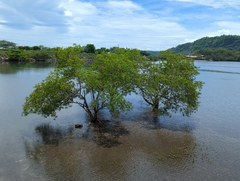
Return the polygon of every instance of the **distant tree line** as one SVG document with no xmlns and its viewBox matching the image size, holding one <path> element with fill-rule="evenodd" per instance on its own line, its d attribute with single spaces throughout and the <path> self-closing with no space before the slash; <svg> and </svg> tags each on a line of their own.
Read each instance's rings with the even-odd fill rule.
<svg viewBox="0 0 240 181">
<path fill-rule="evenodd" d="M 194 54 L 202 59 L 217 61 L 240 61 L 240 52 L 238 51 L 230 50 L 222 48 L 217 48 L 215 49 L 211 48 L 207 48 L 209 49 L 205 49 L 197 51 Z"/>
<path fill-rule="evenodd" d="M 159 52 L 155 51 L 148 51 L 142 50 L 141 49 L 140 54 L 146 58 L 146 60 L 152 61 L 156 61 L 159 60 Z"/>
<path fill-rule="evenodd" d="M 0 40 L 0 60 L 4 61 L 15 62 L 47 62 L 45 61 L 53 62 L 55 61 L 54 56 L 54 48 L 52 48 L 46 47 L 42 45 L 36 46 L 17 46 L 16 43 L 4 40 Z"/>
<path fill-rule="evenodd" d="M 56 62 L 56 51 L 59 47 L 52 48 L 46 47 L 42 45 L 34 46 L 17 46 L 17 44 L 16 43 L 4 40 L 0 40 L 0 62 L 2 61 L 17 62 Z M 94 59 L 94 58 L 97 54 L 113 52 L 120 47 L 114 47 L 108 48 L 102 47 L 97 49 L 94 44 L 87 44 L 81 48 L 81 50 L 79 53 L 80 58 L 85 59 L 87 63 L 91 63 Z M 139 51 L 139 54 L 145 57 L 146 60 L 153 61 L 157 61 L 159 58 L 158 53 L 159 55 L 159 52 L 149 51 Z"/>
</svg>

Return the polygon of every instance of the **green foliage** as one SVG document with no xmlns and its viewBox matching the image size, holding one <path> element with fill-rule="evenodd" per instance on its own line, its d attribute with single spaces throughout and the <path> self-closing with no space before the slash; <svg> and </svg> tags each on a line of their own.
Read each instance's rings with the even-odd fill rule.
<svg viewBox="0 0 240 181">
<path fill-rule="evenodd" d="M 99 48 L 101 49 L 96 49 L 95 53 L 99 54 L 105 52 L 109 52 L 109 50 L 107 48 L 103 47 Z"/>
<path fill-rule="evenodd" d="M 150 55 L 148 56 L 149 60 L 155 62 L 153 61 L 158 61 L 159 60 L 159 56 L 154 55 Z"/>
<path fill-rule="evenodd" d="M 0 55 L 1 59 L 8 59 L 8 52 L 5 50 L 0 50 Z"/>
<path fill-rule="evenodd" d="M 155 51 L 143 51 L 143 50 L 139 52 L 140 54 L 141 55 L 145 57 L 147 59 L 145 60 L 154 61 L 158 61 L 159 57 L 158 54 L 155 54 L 159 52 Z"/>
<path fill-rule="evenodd" d="M 84 61 L 79 57 L 79 53 L 83 50 L 80 46 L 75 45 L 64 49 L 60 48 L 56 51 L 58 61 L 55 70 L 41 83 L 36 85 L 34 91 L 26 98 L 26 102 L 23 106 L 23 114 L 27 115 L 30 113 L 35 113 L 45 116 L 51 116 L 56 117 L 56 111 L 69 107 L 72 103 L 76 103 L 86 111 L 92 121 L 101 121 L 98 117 L 98 112 L 105 107 L 107 107 L 112 115 L 117 116 L 122 111 L 130 110 L 132 107 L 131 103 L 125 100 L 124 96 L 131 93 L 134 89 L 134 83 L 133 81 L 137 74 L 137 61 L 139 56 L 137 50 L 121 49 L 115 51 L 117 52 L 109 54 L 105 53 L 97 55 L 95 61 L 88 67 L 84 67 Z"/>
<path fill-rule="evenodd" d="M 18 46 L 18 49 L 23 50 L 33 50 L 32 47 L 28 46 Z"/>
<path fill-rule="evenodd" d="M 95 53 L 95 46 L 92 44 L 87 44 L 84 48 L 84 52 L 89 53 Z"/>
<path fill-rule="evenodd" d="M 174 53 L 181 53 L 186 55 L 198 51 L 205 49 L 211 48 L 212 49 L 218 48 L 222 48 L 230 50 L 240 51 L 240 36 L 234 35 L 221 35 L 223 36 L 209 37 L 205 37 L 197 40 L 192 43 L 187 43 L 183 44 L 171 49 Z"/>
<path fill-rule="evenodd" d="M 217 61 L 240 61 L 240 52 L 226 49 L 222 48 L 217 48 L 215 49 L 210 48 L 206 49 L 200 50 L 194 53 L 195 54 L 201 56 L 203 59 Z"/>
<path fill-rule="evenodd" d="M 153 51 L 147 50 L 146 52 L 150 54 L 151 55 L 159 56 L 157 55 L 159 55 L 159 51 Z"/>
<path fill-rule="evenodd" d="M 196 81 L 195 75 L 198 75 L 197 67 L 194 66 L 194 61 L 190 59 L 186 59 L 184 55 L 178 54 L 174 54 L 168 51 L 164 51 L 166 52 L 161 52 L 162 61 L 157 63 L 145 62 L 145 64 L 142 64 L 142 68 L 138 85 L 139 89 L 139 92 L 147 103 L 152 106 L 152 110 L 156 111 L 162 115 L 171 116 L 171 112 L 175 112 L 179 111 L 184 115 L 189 116 L 193 112 L 197 110 L 199 104 L 198 100 L 203 83 L 200 81 Z"/>
<path fill-rule="evenodd" d="M 26 99 L 26 101 L 23 108 L 23 114 L 26 115 L 30 113 L 40 114 L 41 115 L 45 117 L 51 116 L 56 117 L 56 110 L 60 111 L 61 109 L 69 107 L 75 96 L 74 91 L 71 90 L 74 88 L 74 82 L 69 79 L 66 77 L 62 76 L 60 71 L 54 70 L 56 71 L 51 72 L 49 76 L 44 80 L 40 83 L 35 86 L 34 89 L 35 89 Z"/>
<path fill-rule="evenodd" d="M 125 100 L 124 97 L 134 91 L 135 91 L 135 82 L 137 78 L 138 70 L 138 62 L 143 58 L 138 54 L 138 50 L 122 49 L 114 49 L 114 53 L 106 53 L 98 54 L 95 60 L 91 66 L 92 71 L 97 73 L 97 77 L 95 80 L 87 81 L 96 88 L 94 89 L 100 93 L 100 97 L 104 97 L 107 101 L 104 102 L 106 106 L 115 117 L 122 111 L 129 111 L 132 107 L 131 103 Z"/>
<path fill-rule="evenodd" d="M 28 115 L 29 113 L 33 113 L 42 115 L 45 117 L 50 116 L 57 117 L 56 111 L 59 111 L 64 108 L 71 106 L 71 103 L 75 103 L 74 99 L 78 98 L 79 94 L 77 78 L 79 70 L 82 70 L 83 65 L 83 61 L 79 58 L 78 53 L 80 47 L 76 46 L 74 47 L 69 47 L 65 49 L 59 48 L 56 52 L 58 60 L 59 60 L 54 71 L 52 71 L 48 77 L 40 83 L 36 85 L 34 91 L 27 97 L 25 102 L 23 106 L 23 114 Z"/>
<path fill-rule="evenodd" d="M 193 46 L 193 43 L 186 43 L 184 44 L 178 45 L 177 47 L 173 48 L 171 48 L 171 52 L 172 51 L 175 53 L 181 53 L 187 55 L 192 53 L 190 52 L 194 52 L 193 51 L 191 47 Z"/>
<path fill-rule="evenodd" d="M 40 46 L 31 46 L 33 47 L 29 46 L 18 46 L 18 49 L 25 50 L 48 50 L 51 48 L 45 47 L 42 45 L 38 45 Z"/>
<path fill-rule="evenodd" d="M 146 51 L 140 51 L 140 54 L 144 56 L 149 56 L 151 54 Z"/>
<path fill-rule="evenodd" d="M 40 50 L 42 49 L 38 46 L 34 46 L 33 45 L 32 50 Z"/>
<path fill-rule="evenodd" d="M 33 59 L 38 62 L 44 62 L 52 57 L 54 53 L 52 51 L 48 50 L 31 50 L 15 49 L 11 49 L 13 50 L 8 50 L 7 53 L 8 61 L 23 62 L 27 62 L 31 59 Z"/>
<path fill-rule="evenodd" d="M 117 48 L 112 49 L 112 52 L 103 52 L 94 56 L 94 61 L 89 65 L 85 67 L 86 61 L 80 57 L 84 49 L 81 46 L 76 45 L 66 48 L 58 48 L 55 52 L 58 60 L 55 68 L 45 80 L 35 86 L 33 92 L 27 97 L 23 107 L 23 114 L 26 115 L 33 113 L 39 114 L 45 117 L 50 116 L 56 117 L 58 111 L 64 108 L 68 108 L 73 104 L 77 104 L 86 111 L 92 121 L 100 121 L 99 114 L 100 109 L 107 108 L 113 116 L 117 116 L 123 111 L 130 111 L 133 107 L 131 103 L 124 98 L 132 92 L 140 93 L 145 101 L 152 106 L 153 110 L 158 112 L 162 115 L 166 115 L 170 116 L 172 112 L 180 111 L 184 115 L 188 116 L 193 112 L 197 110 L 199 104 L 198 100 L 201 88 L 203 83 L 194 79 L 198 72 L 193 61 L 180 54 L 176 55 L 169 52 L 162 52 L 161 57 L 165 59 L 158 63 L 153 63 L 148 61 L 144 61 L 144 56 L 140 55 L 138 50 Z"/>
<path fill-rule="evenodd" d="M 26 52 L 28 55 L 28 57 L 33 59 L 37 62 L 44 62 L 49 59 L 52 58 L 53 54 L 53 52 L 48 50 L 29 50 L 31 51 L 26 51 Z"/>
<path fill-rule="evenodd" d="M 25 53 L 27 52 L 23 50 L 19 50 L 13 49 L 15 50 L 9 50 L 8 53 L 8 60 L 11 61 L 15 61 L 26 62 L 28 59 L 29 58 L 27 53 Z"/>
<path fill-rule="evenodd" d="M 15 49 L 16 48 L 16 44 L 13 42 L 8 41 L 4 40 L 0 40 L 0 50 L 1 48 L 4 49 Z"/>
<path fill-rule="evenodd" d="M 0 48 L 1 52 L 4 52 L 4 61 L 10 61 L 23 62 L 27 62 L 31 59 L 33 59 L 37 61 L 38 62 L 44 62 L 47 60 L 52 58 L 53 57 L 53 53 L 51 49 L 42 45 L 36 46 L 20 46 L 16 47 L 16 43 L 11 42 L 4 40 L 0 40 Z"/>
</svg>

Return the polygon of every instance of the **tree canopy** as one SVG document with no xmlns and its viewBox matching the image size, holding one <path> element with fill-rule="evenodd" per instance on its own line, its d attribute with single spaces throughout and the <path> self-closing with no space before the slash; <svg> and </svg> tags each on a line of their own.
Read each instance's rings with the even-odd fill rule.
<svg viewBox="0 0 240 181">
<path fill-rule="evenodd" d="M 25 62 L 28 58 L 28 56 L 26 52 L 21 50 L 17 50 L 16 49 L 12 50 L 9 50 L 8 53 L 8 60 L 11 61 L 18 61 Z"/>
<path fill-rule="evenodd" d="M 6 49 L 15 49 L 16 47 L 16 43 L 5 40 L 0 40 L 0 50 L 1 48 Z"/>
<path fill-rule="evenodd" d="M 27 97 L 23 107 L 23 114 L 27 115 L 31 113 L 39 114 L 45 116 L 57 117 L 57 112 L 64 108 L 68 108 L 74 104 L 77 104 L 86 111 L 92 121 L 96 122 L 101 121 L 98 114 L 101 109 L 107 108 L 113 116 L 118 116 L 121 112 L 130 111 L 133 107 L 132 103 L 126 100 L 126 96 L 132 93 L 139 93 L 148 104 L 152 106 L 152 110 L 161 114 L 171 116 L 170 112 L 175 112 L 179 111 L 188 116 L 193 112 L 196 111 L 199 104 L 198 99 L 200 94 L 200 90 L 202 86 L 202 82 L 196 81 L 195 77 L 198 73 L 197 69 L 194 65 L 193 60 L 187 59 L 182 55 L 175 55 L 170 52 L 164 52 L 160 54 L 163 60 L 158 63 L 146 61 L 142 55 L 140 55 L 139 50 L 131 49 L 116 48 L 111 52 L 105 52 L 99 53 L 94 56 L 94 61 L 89 65 L 85 67 L 86 61 L 80 58 L 80 53 L 84 50 L 80 45 L 76 45 L 66 48 L 59 48 L 56 50 L 57 62 L 56 66 L 46 79 L 34 87 L 34 91 Z"/>
<path fill-rule="evenodd" d="M 112 115 L 117 116 L 122 111 L 128 111 L 132 108 L 132 104 L 124 98 L 134 90 L 134 80 L 138 72 L 137 65 L 137 60 L 142 57 L 139 55 L 137 50 L 123 49 L 118 49 L 113 53 L 110 54 L 106 53 L 99 54 L 95 57 L 95 61 L 88 67 L 84 67 L 84 61 L 79 57 L 79 53 L 83 49 L 79 46 L 64 48 L 59 48 L 56 53 L 58 61 L 56 67 L 45 80 L 35 86 L 35 90 L 26 98 L 26 101 L 23 107 L 23 114 L 26 115 L 30 113 L 34 113 L 42 115 L 46 117 L 51 116 L 56 117 L 56 111 L 70 106 L 75 103 L 84 109 L 88 114 L 92 121 L 99 121 L 98 112 L 106 106 Z"/>
<path fill-rule="evenodd" d="M 160 54 L 162 58 L 161 62 L 156 63 L 146 62 L 142 67 L 141 75 L 139 86 L 139 92 L 142 96 L 145 101 L 152 107 L 153 111 L 157 112 L 161 115 L 171 116 L 171 112 L 175 113 L 179 111 L 184 115 L 189 116 L 193 112 L 197 110 L 199 104 L 198 100 L 202 86 L 202 82 L 196 80 L 196 75 L 198 75 L 197 67 L 194 66 L 194 61 L 185 57 L 184 55 L 178 54 L 174 54 L 169 51 L 165 51 Z"/>
<path fill-rule="evenodd" d="M 95 48 L 94 44 L 87 44 L 84 48 L 84 52 L 89 53 L 95 53 Z"/>
</svg>

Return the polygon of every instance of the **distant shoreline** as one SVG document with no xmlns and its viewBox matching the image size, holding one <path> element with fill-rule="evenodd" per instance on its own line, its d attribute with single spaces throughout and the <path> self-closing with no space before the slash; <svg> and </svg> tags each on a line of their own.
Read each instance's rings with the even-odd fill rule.
<svg viewBox="0 0 240 181">
<path fill-rule="evenodd" d="M 194 61 L 199 61 L 212 62 L 240 62 L 240 61 L 236 60 L 208 60 L 198 59 L 194 59 Z"/>
</svg>

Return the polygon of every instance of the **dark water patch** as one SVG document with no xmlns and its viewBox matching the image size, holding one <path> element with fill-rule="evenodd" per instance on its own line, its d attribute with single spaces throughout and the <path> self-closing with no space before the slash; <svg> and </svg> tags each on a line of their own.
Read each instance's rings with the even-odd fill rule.
<svg viewBox="0 0 240 181">
<path fill-rule="evenodd" d="M 49 124 L 45 124 L 47 123 L 40 125 L 35 128 L 35 129 L 37 133 L 41 138 L 43 143 L 47 145 L 48 144 L 53 144 L 58 145 L 59 143 L 59 141 L 63 140 L 65 137 L 70 136 L 73 134 L 74 128 L 72 126 L 66 129 L 62 129 L 61 127 L 55 127 Z"/>
<path fill-rule="evenodd" d="M 189 132 L 194 130 L 195 128 L 195 122 L 192 121 L 186 117 L 186 119 L 180 119 L 179 120 L 180 116 L 175 116 L 172 118 L 160 116 L 157 114 L 153 112 L 148 108 L 141 108 L 139 109 L 134 111 L 129 114 L 125 115 L 121 115 L 119 121 L 130 121 L 137 122 L 142 125 L 143 128 L 150 130 L 160 129 L 164 129 L 172 131 L 174 131 Z"/>
<path fill-rule="evenodd" d="M 37 126 L 35 129 L 37 136 L 37 140 L 36 138 L 35 142 L 41 143 L 44 145 L 54 145 L 58 146 L 60 142 L 62 142 L 67 139 L 85 140 L 89 142 L 93 142 L 99 146 L 109 148 L 117 146 L 121 144 L 122 144 L 119 140 L 120 137 L 129 135 L 131 133 L 118 121 L 105 121 L 102 123 L 92 123 L 90 124 L 87 122 L 83 124 L 83 128 L 79 129 L 75 129 L 73 125 L 65 126 L 61 127 L 58 125 L 50 125 L 50 123 L 45 123 Z"/>
<path fill-rule="evenodd" d="M 131 133 L 118 121 L 106 121 L 102 123 L 100 123 L 90 124 L 87 129 L 85 133 L 82 135 L 84 139 L 95 142 L 98 146 L 100 146 L 108 148 L 114 147 L 119 145 L 122 144 L 119 140 L 120 137 L 129 135 Z"/>
<path fill-rule="evenodd" d="M 240 72 L 232 72 L 228 71 L 214 70 L 200 69 L 199 70 L 199 71 L 212 72 L 221 73 L 234 74 L 239 74 L 240 76 Z"/>
</svg>

